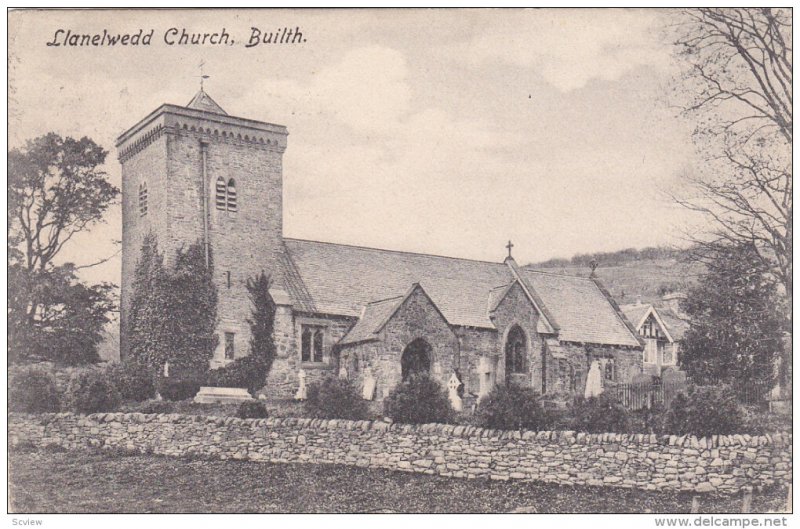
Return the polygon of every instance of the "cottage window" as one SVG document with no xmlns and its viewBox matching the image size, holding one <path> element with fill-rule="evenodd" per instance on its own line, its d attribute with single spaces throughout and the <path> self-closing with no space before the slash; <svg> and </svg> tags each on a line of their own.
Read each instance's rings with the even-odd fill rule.
<svg viewBox="0 0 800 529">
<path fill-rule="evenodd" d="M 148 194 L 147 185 L 144 181 L 140 183 L 139 190 L 139 210 L 140 216 L 145 216 L 148 211 Z"/>
<path fill-rule="evenodd" d="M 675 360 L 674 349 L 675 345 L 671 344 L 664 344 L 663 351 L 663 358 L 662 363 L 665 365 L 673 365 L 677 362 Z"/>
<path fill-rule="evenodd" d="M 324 361 L 323 351 L 324 337 L 324 328 L 319 326 L 303 325 L 301 333 L 301 361 L 306 362 L 315 362 L 320 363 Z"/>
<path fill-rule="evenodd" d="M 224 353 L 225 359 L 234 359 L 235 353 L 235 333 L 231 332 L 224 332 Z"/>
</svg>

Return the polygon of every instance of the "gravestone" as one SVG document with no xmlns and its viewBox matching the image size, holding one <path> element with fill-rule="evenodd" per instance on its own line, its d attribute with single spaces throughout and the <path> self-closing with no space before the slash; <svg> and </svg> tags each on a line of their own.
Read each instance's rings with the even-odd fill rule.
<svg viewBox="0 0 800 529">
<path fill-rule="evenodd" d="M 306 374 L 305 370 L 301 369 L 298 373 L 299 384 L 298 389 L 294 397 L 296 401 L 297 400 L 307 400 L 307 395 Z"/>
<path fill-rule="evenodd" d="M 253 398 L 245 388 L 217 387 L 202 387 L 194 398 L 194 402 L 203 404 L 226 403 L 239 403 L 254 400 Z"/>
<path fill-rule="evenodd" d="M 463 402 L 461 398 L 458 393 L 458 391 L 462 384 L 457 375 L 453 373 L 450 378 L 447 385 L 448 389 L 448 394 L 451 405 L 453 409 L 457 412 L 461 412 L 463 409 Z"/>
<path fill-rule="evenodd" d="M 479 392 L 478 399 L 479 401 L 490 393 L 494 386 L 494 366 L 491 358 L 487 357 L 480 357 L 478 367 L 479 377 L 480 375 L 479 384 Z"/>
<path fill-rule="evenodd" d="M 373 400 L 374 398 L 377 380 L 373 375 L 370 367 L 366 367 L 364 371 L 364 379 L 362 393 L 362 398 L 365 400 Z"/>
</svg>

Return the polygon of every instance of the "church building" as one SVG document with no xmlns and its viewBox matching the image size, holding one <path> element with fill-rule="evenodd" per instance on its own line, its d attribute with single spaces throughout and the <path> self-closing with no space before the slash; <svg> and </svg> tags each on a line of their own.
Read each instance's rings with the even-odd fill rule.
<svg viewBox="0 0 800 529">
<path fill-rule="evenodd" d="M 348 377 L 359 389 L 368 384 L 370 397 L 381 401 L 395 386 L 414 373 L 427 372 L 445 384 L 455 376 L 463 386 L 464 397 L 481 397 L 497 384 L 520 384 L 557 399 L 585 393 L 587 372 L 600 370 L 603 386 L 629 382 L 643 370 L 643 341 L 600 282 L 592 277 L 574 277 L 521 269 L 511 255 L 511 243 L 503 260 L 489 262 L 289 238 L 283 236 L 282 161 L 289 133 L 284 126 L 228 115 L 202 88 L 186 106 L 163 104 L 120 136 L 116 142 L 122 167 L 123 234 L 122 243 L 121 352 L 126 354 L 126 327 L 134 270 L 145 234 L 153 232 L 168 262 L 180 247 L 201 240 L 213 257 L 213 272 L 218 292 L 218 346 L 210 367 L 218 367 L 248 353 L 250 305 L 245 283 L 263 270 L 272 277 L 271 293 L 277 305 L 275 339 L 278 352 L 263 391 L 268 395 L 291 397 L 297 391 L 301 369 L 308 382 L 329 375 Z"/>
</svg>

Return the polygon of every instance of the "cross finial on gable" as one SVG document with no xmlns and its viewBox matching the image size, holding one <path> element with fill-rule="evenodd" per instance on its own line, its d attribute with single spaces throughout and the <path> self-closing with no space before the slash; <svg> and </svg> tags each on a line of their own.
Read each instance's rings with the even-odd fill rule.
<svg viewBox="0 0 800 529">
<path fill-rule="evenodd" d="M 512 258 L 512 249 L 514 246 L 510 239 L 507 244 L 506 247 L 508 250 L 508 258 Z"/>
</svg>

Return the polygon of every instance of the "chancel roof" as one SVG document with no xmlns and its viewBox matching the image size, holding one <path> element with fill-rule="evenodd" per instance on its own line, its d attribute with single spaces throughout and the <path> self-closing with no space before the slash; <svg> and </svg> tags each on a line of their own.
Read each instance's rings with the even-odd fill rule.
<svg viewBox="0 0 800 529">
<path fill-rule="evenodd" d="M 517 280 L 508 264 L 286 238 L 285 246 L 295 282 L 302 281 L 302 289 L 297 285 L 292 289 L 302 293 L 299 310 L 312 310 L 316 313 L 354 317 L 364 321 L 351 330 L 349 340 L 361 339 L 372 332 L 377 324 L 395 309 L 413 284 L 418 283 L 451 325 L 493 329 L 489 308 L 505 292 L 503 288 Z M 545 312 L 558 324 L 557 331 L 560 339 L 566 341 L 614 345 L 639 346 L 640 342 L 609 296 L 593 279 L 523 270 L 524 279 Z"/>
</svg>

